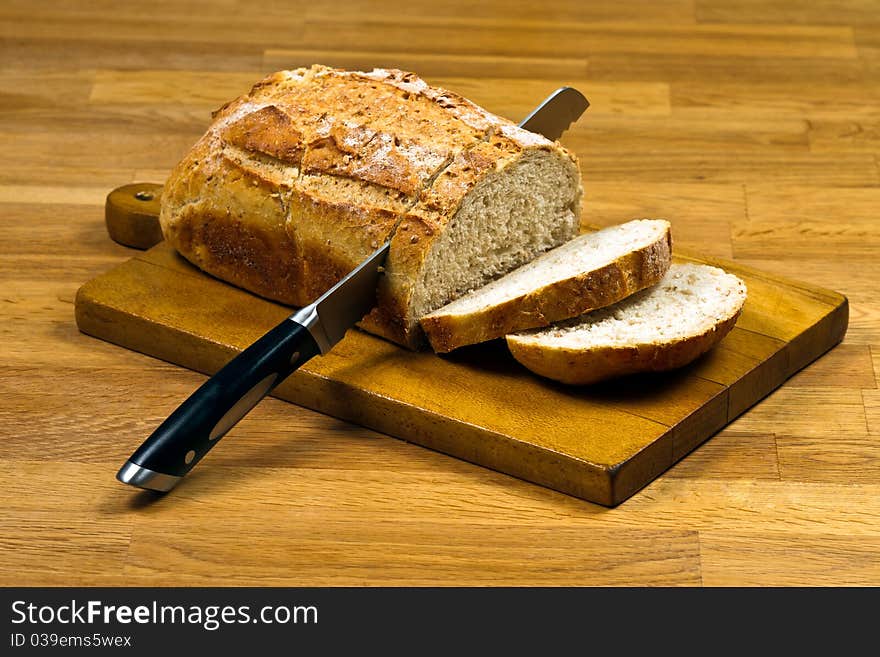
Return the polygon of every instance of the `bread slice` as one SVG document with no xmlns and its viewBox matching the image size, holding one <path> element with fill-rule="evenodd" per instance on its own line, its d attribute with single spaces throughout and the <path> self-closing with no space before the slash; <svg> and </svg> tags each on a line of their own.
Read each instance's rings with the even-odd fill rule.
<svg viewBox="0 0 880 657">
<path fill-rule="evenodd" d="M 507 336 L 507 344 L 515 359 L 537 374 L 569 384 L 586 384 L 630 373 L 669 370 L 687 364 L 717 344 L 734 326 L 746 299 L 746 286 L 740 279 L 717 268 L 698 264 L 673 264 L 661 283 L 611 306 L 547 328 Z"/>
<path fill-rule="evenodd" d="M 467 345 L 486 341 L 526 329 L 546 326 L 619 301 L 659 281 L 669 268 L 671 261 L 670 223 L 664 220 L 635 220 L 579 237 L 540 256 L 527 264 L 423 317 L 420 322 L 434 351 L 443 353 Z"/>
</svg>

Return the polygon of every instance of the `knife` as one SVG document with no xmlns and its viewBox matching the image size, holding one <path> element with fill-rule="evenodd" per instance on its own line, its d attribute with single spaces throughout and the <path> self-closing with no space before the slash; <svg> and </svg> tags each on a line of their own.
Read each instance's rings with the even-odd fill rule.
<svg viewBox="0 0 880 657">
<path fill-rule="evenodd" d="M 329 352 L 359 320 L 375 306 L 377 284 L 390 246 L 389 242 L 384 244 L 346 276 L 314 302 L 295 312 L 234 358 L 192 394 L 151 434 L 118 471 L 116 478 L 122 483 L 159 492 L 168 492 L 218 443 L 221 438 L 282 381 L 309 359 Z M 556 140 L 589 106 L 587 99 L 573 87 L 562 87 L 550 95 L 520 123 L 520 127 Z"/>
</svg>

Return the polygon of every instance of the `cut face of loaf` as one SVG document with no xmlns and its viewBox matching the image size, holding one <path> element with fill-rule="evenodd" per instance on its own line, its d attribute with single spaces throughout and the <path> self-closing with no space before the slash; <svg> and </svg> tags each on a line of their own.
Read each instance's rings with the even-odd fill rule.
<svg viewBox="0 0 880 657">
<path fill-rule="evenodd" d="M 486 341 L 525 329 L 540 327 L 615 303 L 661 280 L 671 264 L 671 245 L 670 224 L 663 220 L 636 220 L 581 236 L 544 254 L 504 276 L 423 317 L 420 322 L 435 352 L 447 352 L 462 346 Z"/>
<path fill-rule="evenodd" d="M 314 67 L 270 75 L 248 93 L 219 110 L 209 130 L 176 167 L 166 183 L 160 219 L 165 238 L 187 259 L 211 274 L 269 298 L 300 307 L 315 299 L 386 241 L 392 242 L 378 294 L 378 306 L 361 324 L 363 328 L 415 349 L 423 340 L 418 318 L 573 237 L 577 232 L 582 190 L 576 159 L 562 147 L 490 113 L 455 94 L 426 84 L 412 73 L 379 69 L 366 73 Z"/>
<path fill-rule="evenodd" d="M 585 384 L 630 373 L 673 369 L 687 364 L 714 346 L 733 328 L 746 299 L 746 286 L 740 279 L 717 268 L 698 264 L 673 264 L 664 279 L 657 285 L 613 305 L 546 328 L 507 336 L 508 348 L 518 361 L 537 374 L 566 383 Z"/>
</svg>

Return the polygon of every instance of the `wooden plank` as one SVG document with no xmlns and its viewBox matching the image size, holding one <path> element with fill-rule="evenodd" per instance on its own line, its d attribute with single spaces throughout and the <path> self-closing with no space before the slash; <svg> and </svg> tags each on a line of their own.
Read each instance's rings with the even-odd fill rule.
<svg viewBox="0 0 880 657">
<path fill-rule="evenodd" d="M 60 200 L 64 204 L 98 206 L 103 206 L 107 195 L 107 188 L 103 186 L 80 187 L 76 186 L 9 185 L 0 185 L 0 203 L 46 204 L 47 198 Z"/>
<path fill-rule="evenodd" d="M 361 530 L 384 520 L 456 528 L 464 525 L 493 526 L 496 532 L 511 528 L 573 528 L 585 536 L 590 528 L 610 528 L 622 532 L 645 529 L 645 517 L 656 531 L 712 531 L 769 533 L 784 531 L 794 535 L 879 537 L 875 519 L 880 507 L 880 488 L 877 484 L 815 483 L 735 479 L 705 479 L 662 477 L 613 512 L 482 468 L 454 462 L 456 469 L 435 468 L 427 479 L 419 471 L 399 473 L 383 467 L 346 469 L 334 467 L 250 468 L 240 464 L 196 469 L 168 496 L 122 494 L 106 464 L 72 464 L 79 476 L 71 479 L 68 495 L 43 499 L 34 495 L 22 495 L 8 509 L 18 515 L 65 512 L 72 517 L 100 514 L 133 519 L 136 525 L 222 517 L 224 522 L 213 526 L 220 533 L 225 522 L 256 523 L 265 517 L 284 518 L 292 528 L 300 521 L 321 521 L 329 525 L 357 522 Z M 60 461 L 0 464 L 0 480 L 8 491 L 25 491 L 38 484 L 48 491 L 69 465 Z M 234 574 L 234 566 L 218 569 L 218 573 Z M 356 503 L 363 498 L 372 502 L 366 506 Z"/>
<path fill-rule="evenodd" d="M 812 0 L 807 3 L 788 0 L 696 0 L 695 12 L 697 20 L 701 23 L 740 23 L 746 15 L 749 23 L 776 24 L 792 24 L 855 25 L 876 20 L 876 4 L 871 0 Z"/>
<path fill-rule="evenodd" d="M 880 435 L 880 392 L 873 390 L 862 391 L 862 396 L 865 409 L 867 426 L 870 434 L 875 437 Z M 877 360 L 875 355 L 875 369 L 880 365 L 880 361 Z"/>
<path fill-rule="evenodd" d="M 25 34 L 11 33 L 7 36 L 0 36 L 0 47 L 6 64 L 27 72 L 41 71 L 47 68 L 65 71 L 74 71 L 98 67 L 130 70 L 156 68 L 186 70 L 238 71 L 251 69 L 260 70 L 263 49 L 267 44 L 251 43 L 240 44 L 232 40 L 209 43 L 189 41 L 184 38 L 178 40 L 160 39 L 149 41 L 116 40 L 109 31 L 93 35 L 86 40 L 70 35 L 43 36 L 36 30 Z M 145 21 L 152 21 L 152 14 L 138 20 L 141 30 Z"/>
<path fill-rule="evenodd" d="M 118 186 L 121 179 L 128 182 L 134 168 L 122 165 L 116 167 L 94 166 L 76 166 L 72 163 L 64 164 L 55 163 L 44 165 L 30 165 L 26 164 L 6 169 L 0 168 L 0 183 L 11 185 L 27 185 L 44 184 L 48 186 L 89 187 L 103 186 L 106 193 Z"/>
<path fill-rule="evenodd" d="M 309 48 L 347 47 L 354 41 L 374 43 L 374 49 L 407 50 L 414 52 L 441 51 L 462 54 L 488 50 L 503 55 L 590 57 L 596 53 L 674 53 L 680 56 L 729 55 L 745 57 L 800 57 L 853 59 L 857 56 L 852 27 L 720 25 L 685 25 L 675 24 L 641 25 L 629 23 L 579 22 L 560 23 L 546 20 L 527 20 L 452 18 L 438 20 L 434 18 L 372 14 L 355 20 L 317 18 L 308 20 L 302 29 L 301 46 Z"/>
<path fill-rule="evenodd" d="M 0 557 L 0 586 L 118 586 L 122 584 L 124 565 L 127 560 L 132 521 L 101 518 L 72 518 L 61 514 L 45 517 L 30 513 L 25 523 L 18 514 L 0 513 L 0 551 L 5 557 Z"/>
<path fill-rule="evenodd" d="M 838 119 L 816 120 L 810 120 L 809 141 L 811 151 L 819 153 L 875 153 L 880 151 L 880 121 L 869 118 L 854 120 L 850 117 L 842 117 Z"/>
<path fill-rule="evenodd" d="M 0 37 L 11 39 L 32 38 L 69 40 L 73 42 L 102 40 L 128 43 L 182 41 L 193 43 L 224 44 L 232 43 L 254 45 L 262 48 L 285 45 L 303 35 L 303 22 L 298 16 L 289 14 L 282 20 L 277 16 L 266 16 L 259 12 L 242 10 L 233 17 L 222 11 L 206 11 L 201 14 L 198 21 L 189 21 L 190 10 L 151 11 L 148 15 L 129 14 L 92 8 L 61 16 L 53 10 L 31 4 L 24 8 L 8 7 L 4 4 L 0 9 Z M 144 21 L 147 17 L 151 22 L 151 29 L 144 29 Z"/>
<path fill-rule="evenodd" d="M 880 388 L 880 350 L 873 348 L 871 348 L 873 367 L 875 374 L 875 381 L 878 385 L 876 387 Z"/>
<path fill-rule="evenodd" d="M 82 370 L 84 380 L 78 391 L 78 397 L 105 404 L 110 412 L 103 416 L 71 405 L 69 392 L 29 383 L 40 368 L 33 365 L 6 366 L 2 371 L 7 378 L 0 387 L 7 400 L 0 414 L 8 432 L 0 443 L 0 458 L 8 462 L 36 461 L 40 458 L 65 462 L 110 464 L 106 470 L 108 476 L 130 453 L 133 443 L 152 432 L 165 417 L 172 412 L 181 399 L 193 391 L 202 377 L 192 374 L 168 383 L 175 370 L 169 365 L 135 353 L 126 365 L 112 359 L 112 353 L 99 351 L 92 357 L 88 344 L 83 344 L 79 356 L 80 360 L 87 358 L 91 366 Z M 137 400 L 125 401 L 138 385 L 131 382 L 140 380 L 154 384 L 148 393 L 138 396 Z M 71 359 L 62 359 L 57 369 L 60 377 L 70 375 L 77 370 Z M 72 438 L 61 441 L 45 438 L 48 426 Z M 295 427 L 297 412 L 288 414 Z M 156 411 L 142 410 L 155 405 Z M 108 394 L 109 386 L 113 386 L 114 393 Z"/>
<path fill-rule="evenodd" d="M 5 68 L 0 71 L 0 81 L 3 91 L 0 95 L 0 115 L 11 115 L 19 118 L 36 108 L 48 106 L 54 107 L 61 106 L 68 108 L 81 104 L 87 99 L 94 77 L 94 70 L 62 71 L 57 70 L 25 71 L 16 68 L 12 69 Z"/>
<path fill-rule="evenodd" d="M 79 374 L 78 400 L 103 404 L 108 412 L 98 415 L 85 408 L 71 408 L 68 392 L 34 383 L 40 366 L 3 366 L 0 388 L 6 402 L 0 410 L 0 419 L 7 430 L 0 444 L 0 459 L 14 469 L 17 463 L 36 471 L 32 464 L 41 460 L 59 463 L 100 464 L 94 476 L 105 478 L 108 486 L 116 469 L 130 454 L 131 450 L 174 410 L 177 404 L 204 381 L 205 376 L 132 352 L 124 362 L 118 361 L 119 348 L 106 344 L 106 352 L 89 340 L 77 354 L 80 362 L 88 361 L 89 367 L 78 366 L 66 359 L 56 369 L 59 377 L 71 378 Z M 454 474 L 469 473 L 479 468 L 438 453 L 272 398 L 265 400 L 238 425 L 222 449 L 211 455 L 212 466 L 238 466 L 246 462 L 249 467 L 375 470 L 374 458 L 397 473 L 413 473 L 424 467 Z M 58 441 L 53 433 L 75 436 L 74 440 Z M 107 495 L 123 492 L 111 487 Z M 136 392 L 141 386 L 147 393 Z"/>
<path fill-rule="evenodd" d="M 838 535 L 877 539 L 880 534 L 875 522 L 880 504 L 880 485 L 860 483 L 857 487 L 847 483 L 798 482 L 741 479 L 693 479 L 662 477 L 656 480 L 641 493 L 616 509 L 613 516 L 603 516 L 603 522 L 625 527 L 643 517 L 651 517 L 651 526 L 657 528 L 686 528 L 699 530 L 701 537 L 704 532 L 722 532 L 726 534 L 782 532 L 792 537 Z"/>
<path fill-rule="evenodd" d="M 704 586 L 820 586 L 824 585 L 847 586 L 874 585 L 880 576 L 880 538 L 842 535 L 806 536 L 795 533 L 775 531 L 771 533 L 758 533 L 700 532 L 701 567 Z"/>
<path fill-rule="evenodd" d="M 880 27 L 876 21 L 869 23 L 863 23 L 854 27 L 855 38 L 857 46 L 857 51 L 866 71 L 866 79 L 870 81 L 875 81 L 880 73 Z"/>
<path fill-rule="evenodd" d="M 727 112 L 735 111 L 738 115 L 756 117 L 771 115 L 777 118 L 794 117 L 813 119 L 838 119 L 870 118 L 877 119 L 880 115 L 877 104 L 880 99 L 880 91 L 869 85 L 864 86 L 842 83 L 835 80 L 819 84 L 807 85 L 777 81 L 759 84 L 738 82 L 680 82 L 672 87 L 671 100 L 674 108 L 715 109 Z"/>
<path fill-rule="evenodd" d="M 76 129 L 87 133 L 104 132 L 108 124 L 115 124 L 119 135 L 114 135 L 112 130 L 107 133 L 124 143 L 125 138 L 132 136 L 143 137 L 169 135 L 181 136 L 193 143 L 203 134 L 210 122 L 211 111 L 219 106 L 212 103 L 190 104 L 175 104 L 171 106 L 147 105 L 128 106 L 124 103 L 109 103 L 104 103 L 79 106 L 75 109 L 60 107 L 37 108 L 29 112 L 26 117 L 19 117 L 15 120 L 0 116 L 0 131 L 18 134 L 27 133 L 37 133 L 47 140 L 63 141 L 66 130 Z"/>
<path fill-rule="evenodd" d="M 772 433 L 748 433 L 725 429 L 706 443 L 682 460 L 663 477 L 669 478 L 716 479 L 778 480 L 780 476 L 775 437 Z"/>
<path fill-rule="evenodd" d="M 172 169 L 137 169 L 133 174 L 129 182 L 148 182 L 164 184 Z"/>
<path fill-rule="evenodd" d="M 1 202 L 0 208 L 9 221 L 0 222 L 0 239 L 9 244 L 16 244 L 16 254 L 3 254 L 3 260 L 10 261 L 24 257 L 44 255 L 49 252 L 61 258 L 72 240 L 77 239 L 91 253 L 68 256 L 73 259 L 98 257 L 105 262 L 118 262 L 120 258 L 133 253 L 108 240 L 102 214 L 103 198 L 97 199 L 97 188 L 66 186 L 58 188 L 60 196 L 56 197 L 45 196 L 42 203 L 36 203 L 32 186 L 12 186 L 0 188 L 8 192 L 8 199 L 17 198 L 19 202 Z M 52 270 L 53 262 L 48 262 L 45 266 L 22 271 L 22 277 L 41 276 Z M 15 196 L 16 187 L 28 193 Z M 75 286 L 77 281 L 69 280 L 68 285 Z"/>
<path fill-rule="evenodd" d="M 824 387 L 871 389 L 877 388 L 874 373 L 870 348 L 866 345 L 848 344 L 844 343 L 832 351 L 813 366 L 795 375 L 787 385 L 791 387 L 803 387 L 807 388 Z"/>
<path fill-rule="evenodd" d="M 428 81 L 438 77 L 460 77 L 481 78 L 485 77 L 554 79 L 561 83 L 571 79 L 587 78 L 588 62 L 585 57 L 530 57 L 469 54 L 431 53 L 415 53 L 405 50 L 394 52 L 358 51 L 343 49 L 300 49 L 281 48 L 266 50 L 263 55 L 262 69 L 265 73 L 320 64 L 352 70 L 370 70 L 374 68 L 397 68 L 414 71 Z"/>
<path fill-rule="evenodd" d="M 779 435 L 777 441 L 780 476 L 784 480 L 807 482 L 831 482 L 844 484 L 869 483 L 880 481 L 880 441 L 876 435 L 866 434 L 863 427 L 860 433 L 854 428 L 846 431 L 833 431 L 821 436 Z"/>
<path fill-rule="evenodd" d="M 407 521 L 382 522 L 356 528 L 347 523 L 328 523 L 318 516 L 300 517 L 296 522 L 270 527 L 253 518 L 238 518 L 229 522 L 222 540 L 217 525 L 209 522 L 191 522 L 184 518 L 145 522 L 134 531 L 126 574 L 135 577 L 148 577 L 150 581 L 191 585 L 242 584 L 316 586 L 360 585 L 365 581 L 384 586 L 513 585 L 527 577 L 537 585 L 624 585 L 647 576 L 666 585 L 699 585 L 699 545 L 695 532 L 604 529 L 589 533 L 574 527 L 513 526 L 499 534 L 497 525 L 476 522 L 426 523 Z M 292 553 L 286 548 L 292 540 L 304 540 L 310 549 Z M 261 558 L 257 561 L 248 557 L 248 547 L 259 543 Z M 377 563 L 389 563 L 377 570 Z"/>
<path fill-rule="evenodd" d="M 641 183 L 636 191 L 630 182 L 600 182 L 588 178 L 584 181 L 585 195 L 582 219 L 584 223 L 606 226 L 624 222 L 636 218 L 666 218 L 671 222 L 675 248 L 693 248 L 699 246 L 708 256 L 731 257 L 730 225 L 745 216 L 745 200 L 741 185 L 728 185 L 672 183 Z"/>
<path fill-rule="evenodd" d="M 746 184 L 747 217 L 732 225 L 733 248 L 737 257 L 769 258 L 782 256 L 808 258 L 825 256 L 830 248 L 846 248 L 850 260 L 854 257 L 873 259 L 880 248 L 880 228 L 876 219 L 876 208 L 880 200 L 880 187 L 847 189 L 814 187 L 783 187 L 755 184 Z"/>
<path fill-rule="evenodd" d="M 765 154 L 787 152 L 804 154 L 808 151 L 807 122 L 800 117 L 760 117 L 713 110 L 671 108 L 666 104 L 665 113 L 652 110 L 653 104 L 633 102 L 632 106 L 644 108 L 639 111 L 603 108 L 604 99 L 600 96 L 594 100 L 594 88 L 600 89 L 607 84 L 586 80 L 577 86 L 590 98 L 592 105 L 577 124 L 564 134 L 564 143 L 586 160 L 599 154 L 638 157 L 645 153 L 673 153 L 677 156 L 687 153 L 708 153 L 719 151 L 755 156 Z M 634 88 L 656 83 L 629 83 Z"/>
<path fill-rule="evenodd" d="M 135 517 L 124 517 L 114 511 L 124 508 L 124 502 L 102 506 L 99 500 L 111 490 L 112 480 L 104 470 L 67 461 L 48 467 L 41 462 L 13 463 L 0 459 L 0 488 L 4 492 L 3 503 L 0 507 L 0 582 L 3 586 L 46 585 L 120 585 Z M 50 494 L 62 479 L 65 483 L 63 496 Z M 42 495 L 33 495 L 33 485 L 41 485 Z"/>
<path fill-rule="evenodd" d="M 861 153 L 830 154 L 798 153 L 761 153 L 689 152 L 672 151 L 664 153 L 643 153 L 633 157 L 622 157 L 618 154 L 596 155 L 580 160 L 581 170 L 586 181 L 602 181 L 625 182 L 635 186 L 642 183 L 667 183 L 672 180 L 682 183 L 711 183 L 722 184 L 767 183 L 790 186 L 840 187 L 866 187 L 880 185 L 876 161 L 872 155 Z"/>
<path fill-rule="evenodd" d="M 515 548 L 521 538 L 528 538 L 532 550 L 560 545 L 542 532 L 559 531 L 568 556 L 548 551 L 544 556 L 559 572 L 574 577 L 578 567 L 599 568 L 599 562 L 610 560 L 611 532 L 623 538 L 615 547 L 628 553 L 617 557 L 631 579 L 666 579 L 683 568 L 657 569 L 657 553 L 689 564 L 681 535 L 689 531 L 758 532 L 782 532 L 808 542 L 832 533 L 855 536 L 868 545 L 878 536 L 865 521 L 875 511 L 876 486 L 825 485 L 786 487 L 769 482 L 697 482 L 664 478 L 611 515 L 588 505 L 565 503 L 564 497 L 527 494 L 534 489 L 513 481 L 505 488 L 504 478 L 473 467 L 473 472 L 492 481 L 467 483 L 461 476 L 444 477 L 441 469 L 433 482 L 422 482 L 417 475 L 358 472 L 270 469 L 263 473 L 247 468 L 218 467 L 192 473 L 201 480 L 195 488 L 184 482 L 172 498 L 126 497 L 103 487 L 111 485 L 104 466 L 83 466 L 66 507 L 60 497 L 47 501 L 23 495 L 13 511 L 20 514 L 38 508 L 74 513 L 103 506 L 108 513 L 118 509 L 136 519 L 137 532 L 131 544 L 127 579 L 156 585 L 168 581 L 174 563 L 190 584 L 209 577 L 286 580 L 299 570 L 271 559 L 264 572 L 255 567 L 241 575 L 247 549 L 233 538 L 251 535 L 278 547 L 301 544 L 302 563 L 316 580 L 332 576 L 336 569 L 320 569 L 314 560 L 341 545 L 375 555 L 373 563 L 386 563 L 374 550 L 386 530 L 403 541 L 383 543 L 392 552 L 429 541 L 448 550 L 443 575 L 458 583 L 487 582 L 479 570 L 465 568 L 474 554 L 488 555 L 484 545 L 498 543 L 497 529 L 504 526 L 502 548 L 507 557 L 496 561 L 495 579 L 522 580 L 525 555 Z M 14 470 L 0 469 L 4 486 L 25 472 L 29 483 L 50 482 L 62 472 L 70 472 L 70 464 L 14 464 Z M 417 549 L 418 558 L 396 572 L 402 578 L 423 576 L 431 558 Z M 289 532 L 269 532 L 261 518 L 271 509 L 284 511 Z M 381 519 L 400 512 L 400 491 L 406 491 L 408 520 L 383 523 Z M 217 545 L 224 558 L 210 556 L 215 552 L 187 547 L 197 534 L 203 538 L 199 545 Z M 495 513 L 487 517 L 480 501 L 482 491 L 493 491 Z M 362 495 L 374 501 L 370 509 L 342 502 Z M 224 526 L 204 520 L 192 522 L 200 516 L 208 518 L 221 513 Z M 638 559 L 649 561 L 649 571 L 631 571 Z M 648 513 L 652 519 L 650 531 L 637 526 Z M 444 499 L 443 510 L 433 502 L 439 489 Z M 94 489 L 93 478 L 106 477 L 104 485 Z M 80 486 L 99 491 L 84 498 Z M 60 553 L 59 568 L 72 558 Z M 316 543 L 303 540 L 304 535 L 322 539 Z M 230 526 L 242 527 L 242 532 L 223 531 Z M 204 496 L 204 487 L 212 483 L 212 494 Z M 351 568 L 358 570 L 359 560 L 352 556 Z M 572 556 L 580 551 L 598 556 Z M 591 540 L 602 538 L 606 549 Z M 867 495 L 858 504 L 855 495 Z M 577 565 L 565 560 L 581 558 Z M 821 526 L 811 524 L 822 517 Z"/>
<path fill-rule="evenodd" d="M 795 388 L 786 386 L 776 391 L 731 425 L 732 429 L 741 432 L 753 432 L 765 426 L 775 426 L 778 435 L 812 436 L 827 435 L 863 434 L 866 430 L 866 417 L 860 391 L 836 388 Z"/>
<path fill-rule="evenodd" d="M 83 0 L 77 3 L 69 3 L 62 0 L 45 0 L 42 4 L 45 9 L 61 19 L 71 19 L 83 14 L 100 13 L 112 13 L 131 18 L 142 18 L 154 12 L 159 12 L 179 18 L 193 18 L 193 13 L 205 11 L 209 9 L 221 9 L 228 12 L 234 11 L 236 6 L 240 4 L 239 0 L 187 0 L 184 8 L 178 0 L 156 0 L 148 7 L 119 3 L 114 0 Z M 24 13 L 34 8 L 32 0 L 5 0 L 4 7 L 9 10 Z M 296 0 L 289 4 L 296 5 Z"/>
<path fill-rule="evenodd" d="M 133 134 L 123 128 L 112 131 L 79 131 L 61 136 L 61 125 L 48 130 L 21 133 L 0 131 L 0 138 L 6 146 L 0 158 L 0 162 L 5 167 L 21 158 L 27 158 L 31 166 L 58 166 L 73 167 L 78 163 L 87 168 L 125 168 L 129 171 L 139 168 L 166 166 L 172 167 L 192 145 L 194 138 L 193 134 L 167 133 Z"/>
<path fill-rule="evenodd" d="M 262 76 L 259 72 L 252 70 L 237 72 L 218 72 L 159 70 L 124 71 L 99 69 L 95 73 L 94 83 L 89 96 L 89 103 L 118 103 L 143 106 L 158 103 L 175 103 L 215 108 L 242 94 L 247 93 Z"/>
<path fill-rule="evenodd" d="M 640 24 L 693 23 L 693 10 L 694 0 L 670 0 L 660 3 L 649 0 L 634 0 L 622 3 L 585 3 L 580 0 L 554 0 L 551 11 L 554 22 L 564 24 L 587 21 L 604 22 L 635 21 Z M 490 20 L 499 18 L 498 6 L 492 3 L 474 3 L 467 0 L 449 0 L 439 3 L 429 0 L 414 0 L 394 6 L 395 15 L 410 20 L 417 19 L 437 21 L 444 19 Z M 363 20 L 365 15 L 377 15 L 376 4 L 368 0 L 350 0 L 344 3 L 329 5 L 318 3 L 309 3 L 304 10 L 307 19 L 348 20 Z M 515 21 L 546 21 L 548 17 L 548 8 L 527 0 L 506 0 L 503 4 L 503 18 Z M 276 0 L 276 10 L 282 11 L 287 8 L 286 0 Z"/>
<path fill-rule="evenodd" d="M 801 57 L 742 56 L 711 52 L 704 53 L 697 57 L 685 57 L 673 52 L 640 53 L 636 52 L 590 53 L 589 58 L 590 78 L 605 80 L 658 81 L 687 85 L 696 82 L 706 85 L 735 83 L 741 85 L 778 83 L 784 85 L 799 84 L 805 87 L 815 84 L 823 85 L 828 83 L 862 85 L 866 84 L 866 65 L 861 59 L 840 59 Z M 748 108 L 742 107 L 743 116 L 748 115 Z M 731 107 L 738 101 L 734 98 L 730 98 Z M 857 108 L 861 114 L 868 108 Z M 863 47 L 858 47 L 859 54 L 863 54 Z"/>
</svg>

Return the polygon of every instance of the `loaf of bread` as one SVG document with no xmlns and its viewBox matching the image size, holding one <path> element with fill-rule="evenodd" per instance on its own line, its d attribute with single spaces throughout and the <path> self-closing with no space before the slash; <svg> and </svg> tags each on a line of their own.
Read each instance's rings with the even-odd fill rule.
<svg viewBox="0 0 880 657">
<path fill-rule="evenodd" d="M 413 74 L 395 70 L 352 72 L 316 66 L 271 74 L 246 94 L 218 110 L 208 131 L 174 169 L 163 193 L 160 221 L 165 239 L 190 261 L 210 274 L 269 298 L 299 307 L 313 301 L 388 239 L 391 245 L 375 308 L 360 326 L 413 349 L 424 343 L 419 318 L 573 238 L 578 231 L 582 190 L 576 158 L 559 144 L 522 129 L 451 92 L 430 86 Z"/>
<path fill-rule="evenodd" d="M 673 264 L 661 283 L 606 308 L 545 328 L 506 336 L 507 344 L 513 356 L 530 370 L 542 376 L 571 384 L 587 384 L 631 373 L 668 370 L 684 366 L 713 347 L 731 331 L 741 313 L 746 297 L 746 286 L 740 279 L 718 268 L 699 264 Z"/>
<path fill-rule="evenodd" d="M 531 262 L 423 317 L 420 322 L 433 349 L 438 352 L 447 352 L 462 346 L 479 343 L 521 330 L 540 327 L 615 303 L 661 280 L 671 264 L 671 235 L 669 222 L 662 220 L 636 220 L 583 235 L 539 256 Z"/>
</svg>

